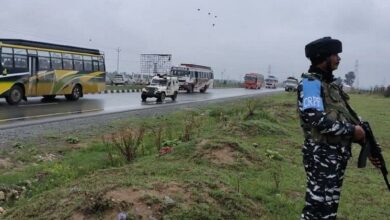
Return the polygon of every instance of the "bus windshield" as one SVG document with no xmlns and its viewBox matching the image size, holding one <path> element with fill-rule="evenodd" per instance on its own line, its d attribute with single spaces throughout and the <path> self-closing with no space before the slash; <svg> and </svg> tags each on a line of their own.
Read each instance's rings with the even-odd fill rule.
<svg viewBox="0 0 390 220">
<path fill-rule="evenodd" d="M 266 79 L 265 81 L 270 83 L 278 81 L 275 79 Z"/>
<path fill-rule="evenodd" d="M 254 76 L 245 76 L 245 80 L 248 81 L 255 81 L 257 78 Z"/>
<path fill-rule="evenodd" d="M 189 74 L 189 72 L 187 71 L 174 70 L 173 72 L 172 70 L 172 75 L 179 76 L 188 76 Z"/>
</svg>

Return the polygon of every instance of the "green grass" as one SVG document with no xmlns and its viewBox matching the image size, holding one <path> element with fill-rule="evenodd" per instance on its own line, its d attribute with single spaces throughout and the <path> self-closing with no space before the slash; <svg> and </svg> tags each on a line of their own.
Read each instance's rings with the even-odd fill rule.
<svg viewBox="0 0 390 220">
<path fill-rule="evenodd" d="M 145 87 L 145 85 L 136 85 L 133 84 L 129 85 L 106 85 L 106 90 L 128 90 L 126 89 L 135 90 L 139 90 Z"/>
<path fill-rule="evenodd" d="M 43 148 L 31 143 L 20 143 L 22 147 L 1 154 L 19 166 L 0 169 L 0 189 L 8 193 L 12 188 L 22 192 L 19 199 L 10 199 L 0 204 L 7 211 L 0 218 L 9 219 L 68 219 L 77 215 L 93 219 L 112 219 L 120 211 L 125 212 L 134 217 L 137 209 L 146 216 L 143 206 L 155 217 L 167 219 L 298 219 L 304 203 L 305 179 L 301 155 L 302 136 L 295 107 L 295 94 L 281 94 L 273 96 L 198 109 L 174 112 L 168 115 L 148 118 L 132 118 L 112 125 L 114 133 L 118 133 L 130 125 L 134 128 L 144 127 L 146 131 L 142 147 L 138 149 L 136 158 L 131 162 L 126 162 L 120 153 L 110 148 L 95 136 L 78 134 L 77 138 L 80 142 L 73 145 L 67 141 L 72 135 L 61 138 L 47 138 L 47 142 L 62 140 L 63 145 L 59 153 L 51 148 Z M 338 216 L 350 219 L 386 219 L 390 215 L 388 193 L 381 175 L 370 165 L 364 169 L 356 169 L 356 159 L 359 149 L 357 145 L 353 149 L 354 156 L 351 160 L 346 174 Z M 390 140 L 388 134 L 390 130 L 390 114 L 387 110 L 390 100 L 379 96 L 359 95 L 351 95 L 351 103 L 360 115 L 371 123 L 378 140 L 383 144 L 384 155 L 389 162 Z M 162 129 L 162 141 L 173 147 L 173 151 L 159 157 L 156 145 L 156 133 L 157 129 Z M 56 155 L 51 161 L 35 159 L 49 153 Z M 167 205 L 164 201 L 166 195 L 174 201 L 174 205 Z M 249 102 L 254 104 L 254 114 L 250 115 Z M 112 159 L 108 158 L 111 151 Z"/>
</svg>

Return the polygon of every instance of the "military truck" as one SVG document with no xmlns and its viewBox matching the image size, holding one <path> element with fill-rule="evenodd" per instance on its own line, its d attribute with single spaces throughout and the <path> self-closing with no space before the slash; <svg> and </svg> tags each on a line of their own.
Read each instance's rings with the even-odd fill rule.
<svg viewBox="0 0 390 220">
<path fill-rule="evenodd" d="M 158 75 L 153 77 L 149 85 L 142 89 L 141 98 L 143 102 L 145 102 L 147 98 L 151 98 L 152 97 L 157 98 L 156 102 L 162 102 L 164 101 L 166 97 L 170 97 L 173 101 L 175 101 L 177 97 L 179 89 L 179 83 L 177 77 L 167 76 L 162 76 Z"/>
</svg>

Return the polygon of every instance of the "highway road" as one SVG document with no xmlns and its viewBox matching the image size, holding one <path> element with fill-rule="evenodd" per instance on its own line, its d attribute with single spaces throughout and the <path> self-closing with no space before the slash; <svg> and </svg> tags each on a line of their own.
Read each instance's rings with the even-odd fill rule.
<svg viewBox="0 0 390 220">
<path fill-rule="evenodd" d="M 43 102 L 41 97 L 36 97 L 28 98 L 28 102 L 23 102 L 17 106 L 9 106 L 4 99 L 0 100 L 0 127 L 28 121 L 51 120 L 55 120 L 62 117 L 74 118 L 93 115 L 130 111 L 138 109 L 157 108 L 163 105 L 174 105 L 186 103 L 200 102 L 208 100 L 213 100 L 232 97 L 243 96 L 248 96 L 269 93 L 277 91 L 281 91 L 281 89 L 272 89 L 248 90 L 241 88 L 233 88 L 229 89 L 211 89 L 204 93 L 180 93 L 175 102 L 168 98 L 162 103 L 156 103 L 154 98 L 147 99 L 147 102 L 141 102 L 140 93 L 120 93 L 92 94 L 86 95 L 77 101 L 66 101 L 64 97 L 60 96 L 53 101 L 49 102 Z"/>
</svg>

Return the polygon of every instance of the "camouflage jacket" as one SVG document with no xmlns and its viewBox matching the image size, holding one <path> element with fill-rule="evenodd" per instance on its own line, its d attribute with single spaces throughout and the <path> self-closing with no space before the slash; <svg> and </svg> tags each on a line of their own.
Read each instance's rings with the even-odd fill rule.
<svg viewBox="0 0 390 220">
<path fill-rule="evenodd" d="M 302 79 L 298 87 L 298 110 L 302 127 L 306 141 L 317 144 L 319 143 L 324 144 L 350 146 L 351 144 L 354 131 L 354 125 L 358 122 L 348 113 L 347 104 L 349 97 L 335 81 L 323 80 L 322 75 L 314 73 L 309 73 L 307 74 L 302 74 Z"/>
</svg>

